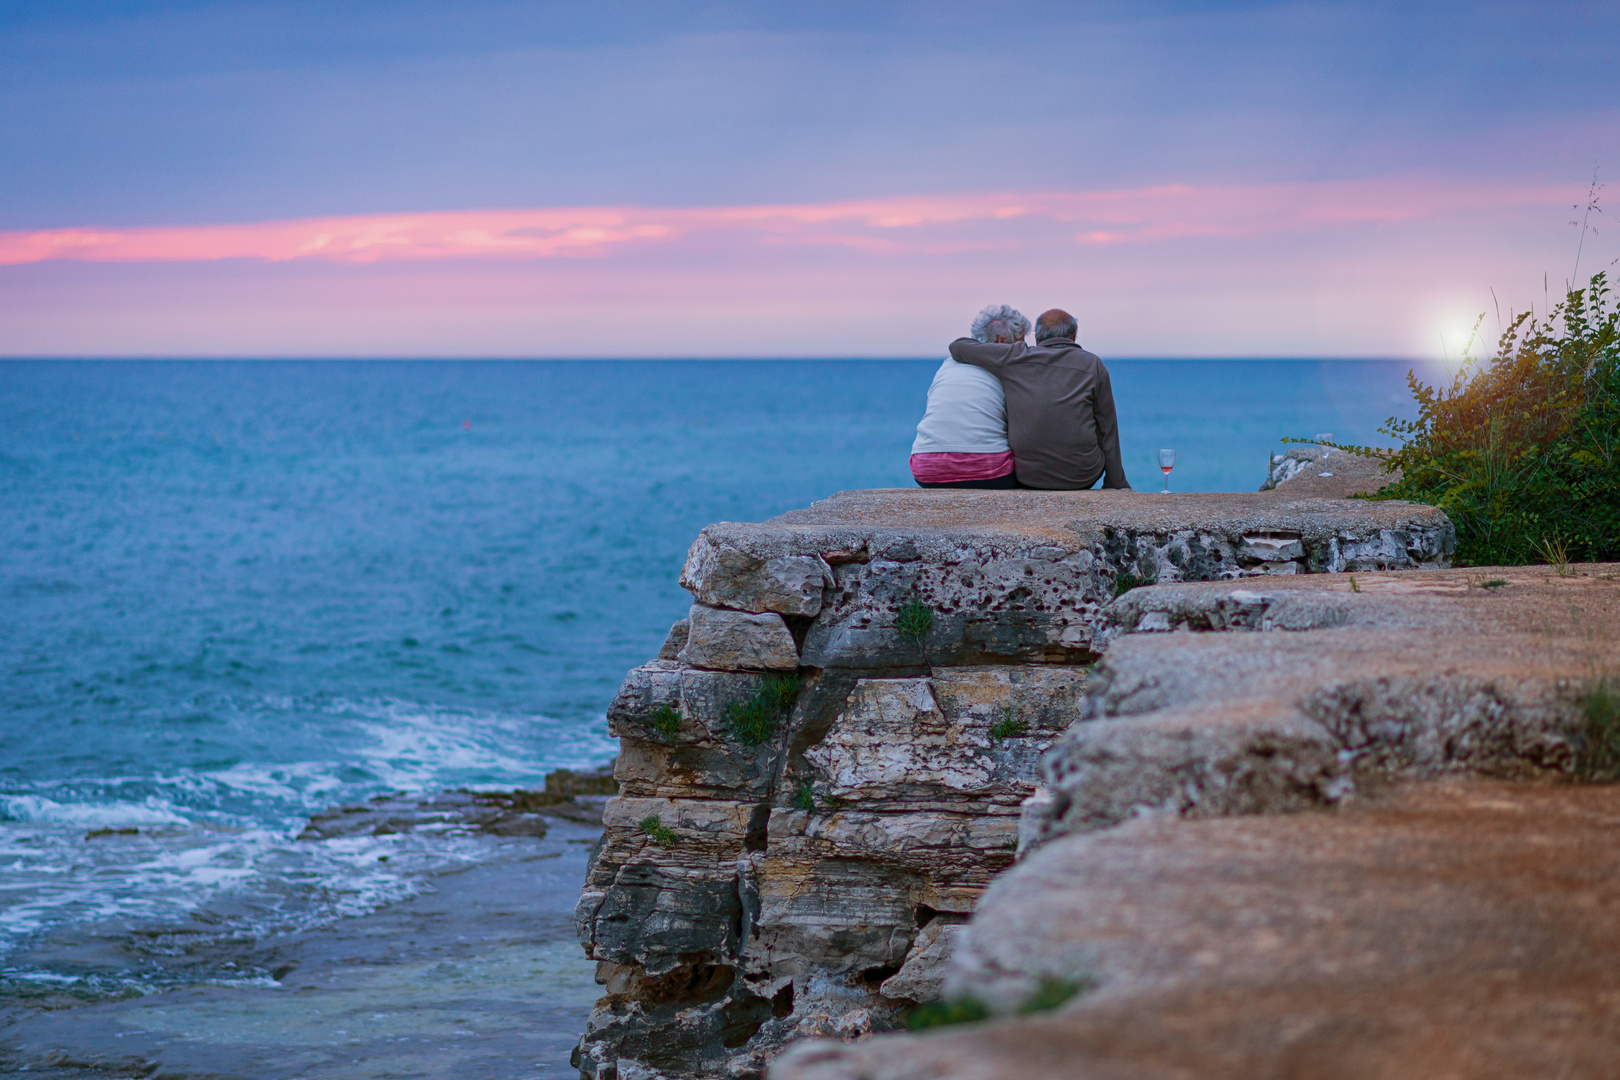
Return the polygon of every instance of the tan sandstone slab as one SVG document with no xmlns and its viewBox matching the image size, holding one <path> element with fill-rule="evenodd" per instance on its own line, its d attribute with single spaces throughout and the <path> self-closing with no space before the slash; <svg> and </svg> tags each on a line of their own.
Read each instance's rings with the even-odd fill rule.
<svg viewBox="0 0 1620 1080">
<path fill-rule="evenodd" d="M 1095 979 L 1098 988 L 1053 1013 L 841 1045 L 802 1044 L 771 1067 L 770 1080 L 1063 1080 L 1188 1078 L 1361 1080 L 1612 1077 L 1620 1051 L 1620 787 L 1467 780 L 1415 786 L 1331 811 L 1197 821 L 1159 819 L 1055 841 L 993 885 L 957 951 L 953 981 L 1006 1004 L 1029 992 L 1042 976 Z"/>
</svg>

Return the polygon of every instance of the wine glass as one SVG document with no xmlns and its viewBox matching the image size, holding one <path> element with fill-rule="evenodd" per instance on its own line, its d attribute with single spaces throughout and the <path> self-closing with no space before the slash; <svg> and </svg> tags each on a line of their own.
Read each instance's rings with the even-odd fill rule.
<svg viewBox="0 0 1620 1080">
<path fill-rule="evenodd" d="M 1159 464 L 1165 478 L 1163 493 L 1169 493 L 1169 475 L 1176 462 L 1176 451 L 1172 449 L 1160 449 L 1159 454 Z"/>
</svg>

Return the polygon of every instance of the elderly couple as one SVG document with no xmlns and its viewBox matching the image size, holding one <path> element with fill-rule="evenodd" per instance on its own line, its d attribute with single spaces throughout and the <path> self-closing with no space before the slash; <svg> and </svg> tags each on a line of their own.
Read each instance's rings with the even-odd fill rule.
<svg viewBox="0 0 1620 1080">
<path fill-rule="evenodd" d="M 909 465 L 921 487 L 1067 490 L 1090 489 L 1101 476 L 1105 488 L 1129 488 L 1121 462 L 1115 408 L 1107 369 L 1098 357 L 1076 344 L 1077 320 L 1060 309 L 1048 310 L 1035 321 L 1033 347 L 1024 344 L 1031 325 L 1023 315 L 1006 305 L 993 305 L 980 312 L 971 326 L 972 337 L 954 341 L 929 390 L 925 416 L 919 425 Z"/>
</svg>

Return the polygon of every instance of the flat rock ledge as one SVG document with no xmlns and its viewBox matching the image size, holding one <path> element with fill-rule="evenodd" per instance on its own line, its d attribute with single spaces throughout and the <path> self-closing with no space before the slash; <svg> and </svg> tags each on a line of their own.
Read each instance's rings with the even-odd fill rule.
<svg viewBox="0 0 1620 1080">
<path fill-rule="evenodd" d="M 961 932 L 993 877 L 1013 864 L 1024 804 L 1037 795 L 1040 760 L 1086 712 L 1093 664 L 1123 626 L 1109 617 L 1118 592 L 1145 581 L 1271 583 L 1327 572 L 1411 571 L 1448 565 L 1455 534 L 1442 512 L 1423 506 L 1290 496 L 1281 489 L 1238 496 L 909 490 L 847 492 L 764 523 L 711 525 L 694 542 L 680 579 L 696 601 L 654 660 L 630 672 L 607 714 L 621 744 L 603 835 L 575 913 L 581 940 L 605 989 L 573 1059 L 588 1080 L 757 1076 L 786 1044 L 816 1036 L 853 1040 L 896 1027 L 906 1009 L 937 997 Z"/>
<path fill-rule="evenodd" d="M 1584 565 L 1561 577 L 1546 566 L 1163 585 L 1131 592 L 1107 608 L 1099 637 L 1107 643 L 1076 722 L 1041 759 L 1041 787 L 1024 806 L 1019 863 L 996 879 L 954 941 L 941 993 L 976 997 L 998 1018 L 915 1034 L 799 1043 L 770 1066 L 771 1080 L 922 1080 L 1026 1078 L 1592 1077 L 1611 1076 L 1620 1044 L 1620 787 L 1583 781 L 1620 684 L 1620 565 Z M 1018 1015 L 1041 988 L 1062 984 L 1082 991 L 1055 1011 Z"/>
</svg>

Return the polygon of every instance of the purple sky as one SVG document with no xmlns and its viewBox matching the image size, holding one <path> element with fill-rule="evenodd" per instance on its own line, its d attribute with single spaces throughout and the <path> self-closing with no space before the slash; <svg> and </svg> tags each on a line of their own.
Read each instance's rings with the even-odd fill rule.
<svg viewBox="0 0 1620 1080">
<path fill-rule="evenodd" d="M 1541 307 L 1575 271 L 1576 213 L 1595 168 L 1620 167 L 1619 10 L 1614 5 L 1272 4 L 835 4 L 255 3 L 33 0 L 0 9 L 0 355 L 933 356 L 988 302 L 1075 310 L 1087 345 L 1107 356 L 1429 356 L 1457 350 L 1479 312 Z M 1606 215 L 1596 215 L 1577 276 L 1608 266 L 1620 252 Z"/>
</svg>

